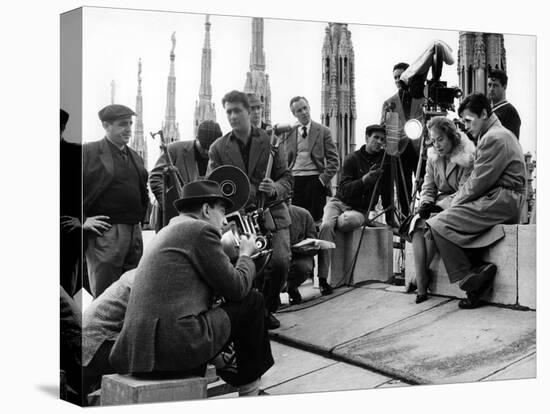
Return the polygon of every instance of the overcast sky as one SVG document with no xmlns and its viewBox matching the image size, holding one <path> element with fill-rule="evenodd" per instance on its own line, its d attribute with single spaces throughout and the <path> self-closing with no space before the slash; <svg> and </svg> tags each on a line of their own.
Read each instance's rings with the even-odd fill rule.
<svg viewBox="0 0 550 414">
<path fill-rule="evenodd" d="M 205 14 L 195 14 L 95 8 L 85 8 L 83 22 L 83 142 L 102 139 L 103 131 L 96 112 L 111 101 L 111 81 L 116 84 L 115 97 L 116 102 L 135 108 L 138 60 L 142 58 L 143 120 L 144 130 L 148 139 L 149 167 L 153 165 L 159 154 L 158 144 L 150 138 L 149 131 L 159 131 L 165 115 L 167 81 L 172 32 L 176 31 L 176 116 L 182 140 L 193 139 L 193 118 L 200 85 L 201 56 L 204 40 Z M 413 62 L 434 39 L 442 40 L 451 46 L 456 62 L 459 36 L 457 31 L 420 29 L 350 24 L 349 28 L 355 53 L 355 76 L 357 112 L 356 129 L 356 144 L 363 143 L 363 132 L 366 125 L 379 122 L 382 102 L 396 91 L 392 77 L 392 66 L 399 61 Z M 288 107 L 291 96 L 303 95 L 309 98 L 313 120 L 320 121 L 321 71 L 321 53 L 325 32 L 326 22 L 264 19 L 264 50 L 272 94 L 272 123 L 291 122 L 295 121 Z M 225 134 L 230 128 L 221 106 L 221 97 L 231 89 L 243 89 L 251 50 L 251 18 L 211 15 L 212 82 L 213 100 L 216 106 L 217 118 Z M 535 40 L 534 36 L 504 35 L 509 78 L 508 98 L 516 107 L 522 119 L 521 142 L 525 151 L 536 152 L 534 116 L 535 98 Z M 450 85 L 458 85 L 456 64 L 444 66 L 442 77 Z M 67 135 L 70 140 L 75 132 L 68 129 Z"/>
</svg>

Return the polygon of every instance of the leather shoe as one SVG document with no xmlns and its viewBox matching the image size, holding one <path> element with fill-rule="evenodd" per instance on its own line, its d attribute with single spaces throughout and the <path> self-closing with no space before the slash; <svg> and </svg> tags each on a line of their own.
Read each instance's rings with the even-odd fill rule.
<svg viewBox="0 0 550 414">
<path fill-rule="evenodd" d="M 271 330 L 276 329 L 280 327 L 280 321 L 271 313 L 270 312 L 266 318 L 266 324 L 268 329 Z"/>
<path fill-rule="evenodd" d="M 326 280 L 327 279 L 320 279 L 319 282 L 320 291 L 323 296 L 332 294 L 333 293 L 333 289 L 328 283 Z"/>
<path fill-rule="evenodd" d="M 474 309 L 479 307 L 482 306 L 481 300 L 480 299 L 481 295 L 479 293 L 475 292 L 467 292 L 467 298 L 463 299 L 460 300 L 458 304 L 459 308 L 464 309 Z"/>
<path fill-rule="evenodd" d="M 428 298 L 428 294 L 426 293 L 424 294 L 417 294 L 415 302 L 417 304 L 419 304 L 427 300 Z"/>
<path fill-rule="evenodd" d="M 289 304 L 292 305 L 296 305 L 301 303 L 302 299 L 301 295 L 298 289 L 296 288 L 289 288 L 288 290 L 289 300 Z"/>
<path fill-rule="evenodd" d="M 487 263 L 475 268 L 459 282 L 459 288 L 467 292 L 479 291 L 483 288 L 488 286 L 491 282 L 495 275 L 497 270 L 495 265 L 491 263 Z"/>
</svg>

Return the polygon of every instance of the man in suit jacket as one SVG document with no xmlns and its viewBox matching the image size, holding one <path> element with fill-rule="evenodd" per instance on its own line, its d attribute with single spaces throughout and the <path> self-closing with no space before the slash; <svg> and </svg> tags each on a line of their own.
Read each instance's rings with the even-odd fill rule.
<svg viewBox="0 0 550 414">
<path fill-rule="evenodd" d="M 280 323 L 273 315 L 280 305 L 279 295 L 286 281 L 291 257 L 289 227 L 291 222 L 287 205 L 283 200 L 288 197 L 292 189 L 292 176 L 280 150 L 274 155 L 271 175 L 265 178 L 270 152 L 270 139 L 266 132 L 251 125 L 250 118 L 250 108 L 248 98 L 243 92 L 231 91 L 224 96 L 222 100 L 232 131 L 213 143 L 209 152 L 209 164 L 207 174 L 217 167 L 224 165 L 234 165 L 246 173 L 250 181 L 250 196 L 245 210 L 259 207 L 261 200 L 265 201 L 265 205 L 274 204 L 270 209 L 276 228 L 271 241 L 273 254 L 263 274 L 263 280 L 258 280 L 258 286 L 264 296 L 267 312 L 268 326 L 271 330 L 279 327 Z"/>
<path fill-rule="evenodd" d="M 424 98 L 414 98 L 400 79 L 401 75 L 410 65 L 402 62 L 395 65 L 393 69 L 393 76 L 395 84 L 397 88 L 397 92 L 383 103 L 381 118 L 381 124 L 386 125 L 388 113 L 395 112 L 398 116 L 398 130 L 404 135 L 403 129 L 406 122 L 411 119 L 423 120 L 423 108 Z M 412 176 L 416 171 L 418 162 L 419 140 L 413 141 L 407 137 L 403 136 L 400 147 L 400 157 L 403 168 L 405 183 L 403 183 L 399 173 L 397 177 L 399 197 L 399 203 L 401 207 L 401 212 L 405 215 L 409 215 L 409 208 L 406 197 L 410 198 L 412 191 Z M 389 192 L 383 193 L 383 200 L 387 201 Z"/>
<path fill-rule="evenodd" d="M 208 151 L 211 144 L 218 138 L 222 136 L 222 133 L 219 124 L 214 121 L 208 120 L 202 122 L 198 127 L 196 139 L 191 141 L 178 141 L 169 144 L 167 148 L 168 152 L 173 163 L 183 180 L 183 184 L 195 181 L 205 176 L 208 162 Z M 155 231 L 158 232 L 163 226 L 164 219 L 163 215 L 166 215 L 166 222 L 178 214 L 172 203 L 179 197 L 174 191 L 169 191 L 166 196 L 168 201 L 165 207 L 162 203 L 164 187 L 163 176 L 163 171 L 168 165 L 164 151 L 151 171 L 149 178 L 149 185 L 159 205 L 155 222 Z"/>
<path fill-rule="evenodd" d="M 206 180 L 187 183 L 183 189 L 183 197 L 175 202 L 179 215 L 157 234 L 137 268 L 121 333 L 116 340 L 110 355 L 110 362 L 118 373 L 151 376 L 167 376 L 177 373 L 204 373 L 205 364 L 216 356 L 230 342 L 234 342 L 237 365 L 236 371 L 218 372 L 227 383 L 239 387 L 239 394 L 259 392 L 259 377 L 273 365 L 268 334 L 264 324 L 263 301 L 261 294 L 252 288 L 256 268 L 251 256 L 255 251 L 255 236 L 240 236 L 239 259 L 233 267 L 221 244 L 221 228 L 228 223 L 225 219 L 226 210 L 232 209 L 233 203 L 223 195 L 217 182 Z M 226 300 L 220 305 L 214 302 L 219 294 Z"/>
<path fill-rule="evenodd" d="M 124 272 L 136 267 L 141 257 L 143 248 L 141 226 L 149 200 L 146 186 L 147 180 L 147 172 L 139 155 L 127 145 L 131 136 L 132 118 L 135 113 L 126 106 L 114 104 L 101 109 L 98 114 L 106 133 L 105 138 L 99 141 L 88 143 L 83 146 L 83 216 L 95 218 L 86 237 L 87 241 L 86 258 L 92 295 L 96 298 Z"/>
<path fill-rule="evenodd" d="M 337 149 L 332 139 L 330 130 L 325 126 L 311 120 L 309 103 L 305 97 L 297 96 L 291 99 L 290 108 L 299 123 L 295 128 L 286 135 L 283 146 L 286 158 L 294 178 L 294 188 L 292 198 L 292 203 L 309 211 L 315 221 L 319 221 L 322 217 L 324 207 L 326 203 L 326 197 L 332 195 L 331 182 L 339 167 L 339 158 Z"/>
</svg>

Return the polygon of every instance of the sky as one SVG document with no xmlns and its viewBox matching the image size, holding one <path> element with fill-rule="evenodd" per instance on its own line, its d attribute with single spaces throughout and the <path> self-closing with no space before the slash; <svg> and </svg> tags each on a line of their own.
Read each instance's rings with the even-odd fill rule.
<svg viewBox="0 0 550 414">
<path fill-rule="evenodd" d="M 85 8 L 83 22 L 83 142 L 101 139 L 104 133 L 96 112 L 111 101 L 111 82 L 115 81 L 115 101 L 135 109 L 138 61 L 142 59 L 143 126 L 148 141 L 149 169 L 153 166 L 159 155 L 158 143 L 152 140 L 149 133 L 160 130 L 165 115 L 167 81 L 172 32 L 176 32 L 176 116 L 182 140 L 193 139 L 193 118 L 200 85 L 201 57 L 204 40 L 205 14 L 196 14 L 98 8 Z M 364 141 L 364 127 L 379 122 L 382 102 L 396 91 L 391 72 L 393 65 L 399 61 L 412 62 L 435 40 L 442 40 L 452 48 L 456 63 L 452 65 L 444 65 L 441 79 L 447 81 L 449 86 L 458 85 L 456 65 L 459 35 L 457 31 L 349 24 L 355 56 L 356 141 L 359 147 Z M 327 22 L 274 19 L 264 19 L 264 49 L 271 88 L 271 123 L 296 122 L 288 107 L 289 99 L 296 95 L 306 96 L 310 102 L 312 119 L 319 122 L 321 105 L 321 53 Z M 250 59 L 252 21 L 250 17 L 211 15 L 212 82 L 213 102 L 216 106 L 217 120 L 225 134 L 230 128 L 221 105 L 221 96 L 233 89 L 243 90 Z M 535 36 L 504 35 L 509 79 L 507 98 L 517 109 L 522 119 L 521 142 L 524 150 L 536 154 L 535 103 Z M 69 126 L 66 135 L 70 140 L 79 134 Z"/>
</svg>

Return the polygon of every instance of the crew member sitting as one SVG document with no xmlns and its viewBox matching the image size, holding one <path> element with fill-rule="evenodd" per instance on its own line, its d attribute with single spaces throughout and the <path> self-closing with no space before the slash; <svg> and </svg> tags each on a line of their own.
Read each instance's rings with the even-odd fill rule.
<svg viewBox="0 0 550 414">
<path fill-rule="evenodd" d="M 334 242 L 336 224 L 349 230 L 356 227 L 360 227 L 364 222 L 377 180 L 382 174 L 383 170 L 381 166 L 383 150 L 385 143 L 385 127 L 376 124 L 366 127 L 366 144 L 356 151 L 348 155 L 344 161 L 342 174 L 337 194 L 325 206 L 319 235 L 320 239 Z M 319 267 L 318 274 L 320 290 L 323 295 L 332 294 L 332 288 L 327 281 L 329 271 L 331 264 L 331 250 L 320 250 L 319 255 Z M 382 183 L 378 187 L 376 197 L 380 194 Z"/>
<path fill-rule="evenodd" d="M 304 208 L 290 204 L 289 211 L 291 219 L 290 232 L 290 239 L 292 256 L 288 276 L 287 289 L 290 305 L 301 303 L 302 298 L 298 288 L 303 282 L 309 278 L 313 278 L 314 260 L 314 256 L 319 252 L 319 246 L 314 244 L 298 247 L 294 247 L 294 245 L 308 238 L 317 239 L 317 233 L 314 221 L 309 211 Z"/>
<path fill-rule="evenodd" d="M 483 94 L 474 93 L 463 100 L 459 107 L 458 112 L 467 130 L 478 142 L 472 171 L 467 181 L 460 187 L 452 201 L 450 207 L 426 221 L 448 274 L 451 283 L 459 282 L 459 287 L 467 293 L 467 298 L 459 301 L 459 307 L 468 309 L 480 306 L 480 298 L 485 290 L 490 287 L 496 272 L 496 265 L 489 263 L 474 267 L 465 250 L 489 246 L 504 236 L 504 230 L 492 228 L 498 224 L 519 224 L 521 208 L 525 198 L 526 182 L 526 169 L 522 149 L 515 135 L 503 126 L 493 112 L 489 101 Z"/>
<path fill-rule="evenodd" d="M 188 374 L 203 375 L 206 363 L 211 360 L 230 343 L 234 344 L 237 366 L 236 370 L 217 371 L 224 381 L 239 388 L 239 395 L 255 395 L 259 393 L 260 377 L 274 364 L 264 317 L 264 305 L 262 295 L 251 287 L 256 274 L 252 256 L 256 249 L 254 236 L 240 236 L 239 259 L 234 266 L 222 249 L 220 240 L 222 227 L 227 224 L 225 214 L 233 205 L 232 201 L 224 196 L 217 182 L 204 180 L 190 183 L 183 187 L 183 196 L 174 203 L 180 214 L 158 233 L 151 243 L 137 269 L 122 330 L 113 347 L 110 357 L 111 364 L 120 375 L 128 373 L 148 377 Z M 217 296 L 224 297 L 224 302 L 216 307 L 215 300 Z"/>
</svg>

